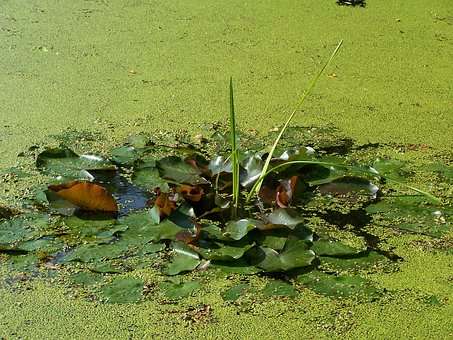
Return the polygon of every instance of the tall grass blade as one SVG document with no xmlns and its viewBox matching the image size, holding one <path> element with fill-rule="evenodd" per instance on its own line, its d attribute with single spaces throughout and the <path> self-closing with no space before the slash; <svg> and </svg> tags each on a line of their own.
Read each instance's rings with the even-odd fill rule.
<svg viewBox="0 0 453 340">
<path fill-rule="evenodd" d="M 319 79 L 323 72 L 330 64 L 338 52 L 342 45 L 343 41 L 342 39 L 337 45 L 335 49 L 332 53 L 330 57 L 327 61 L 312 80 L 307 88 L 303 93 L 299 101 L 290 115 L 284 125 L 281 129 L 270 150 L 267 158 L 264 165 L 260 176 L 252 189 L 247 195 L 246 202 L 248 202 L 254 194 L 258 194 L 261 188 L 262 183 L 265 177 L 269 167 L 272 158 L 276 148 L 283 134 L 290 123 L 303 104 L 308 95 L 309 95 Z"/>
<path fill-rule="evenodd" d="M 232 192 L 233 198 L 233 217 L 236 217 L 239 201 L 239 194 L 240 186 L 239 173 L 239 165 L 237 143 L 236 125 L 235 118 L 234 101 L 233 84 L 232 77 L 230 77 L 230 130 L 231 142 L 230 140 L 231 148 L 232 174 L 233 176 L 233 188 Z"/>
</svg>

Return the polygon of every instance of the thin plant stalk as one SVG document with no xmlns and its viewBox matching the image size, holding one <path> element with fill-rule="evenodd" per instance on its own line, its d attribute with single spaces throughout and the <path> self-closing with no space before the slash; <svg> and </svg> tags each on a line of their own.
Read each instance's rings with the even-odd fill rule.
<svg viewBox="0 0 453 340">
<path fill-rule="evenodd" d="M 342 39 L 337 45 L 335 49 L 332 53 L 330 57 L 324 65 L 318 72 L 309 84 L 307 88 L 303 93 L 299 101 L 283 126 L 280 131 L 271 148 L 262 170 L 261 174 L 254 186 L 254 190 L 250 190 L 246 198 L 246 202 L 249 202 L 251 198 L 255 193 L 257 196 L 261 188 L 262 183 L 265 177 L 267 172 L 272 158 L 276 148 L 283 134 L 290 123 L 298 111 L 299 111 L 308 95 L 309 95 L 319 79 L 323 72 L 330 64 L 338 52 L 342 45 L 343 41 Z"/>
<path fill-rule="evenodd" d="M 230 80 L 230 130 L 231 142 L 230 140 L 231 148 L 232 174 L 233 178 L 233 186 L 232 190 L 233 202 L 233 207 L 232 211 L 233 217 L 236 217 L 239 203 L 240 186 L 239 173 L 239 164 L 237 143 L 235 115 L 234 105 L 233 82 L 231 77 Z"/>
</svg>

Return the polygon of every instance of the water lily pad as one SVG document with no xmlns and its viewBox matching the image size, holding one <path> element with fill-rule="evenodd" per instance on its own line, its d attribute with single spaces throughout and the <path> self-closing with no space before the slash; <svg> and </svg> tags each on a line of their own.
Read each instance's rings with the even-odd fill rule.
<svg viewBox="0 0 453 340">
<path fill-rule="evenodd" d="M 210 161 L 208 168 L 211 171 L 212 175 L 216 175 L 222 173 L 222 172 L 231 173 L 232 171 L 232 164 L 230 159 L 226 159 L 222 156 L 218 156 L 216 157 Z"/>
<path fill-rule="evenodd" d="M 111 154 L 111 158 L 113 162 L 122 166 L 128 166 L 133 165 L 135 161 L 139 159 L 140 154 L 137 150 L 137 149 L 132 146 L 123 146 L 116 148 L 112 149 Z"/>
<path fill-rule="evenodd" d="M 300 213 L 293 209 L 286 209 L 280 208 L 275 210 L 266 217 L 267 222 L 274 225 L 283 225 L 293 230 L 298 224 L 304 223 L 304 217 Z"/>
<path fill-rule="evenodd" d="M 186 297 L 190 295 L 197 290 L 201 288 L 201 284 L 197 281 L 179 282 L 173 282 L 162 282 L 159 286 L 165 296 L 170 299 L 178 299 Z"/>
<path fill-rule="evenodd" d="M 165 274 L 170 275 L 176 275 L 182 272 L 190 271 L 196 268 L 200 263 L 199 255 L 187 245 L 181 242 L 175 242 L 172 244 L 173 252 L 173 257 L 171 261 L 164 270 Z"/>
<path fill-rule="evenodd" d="M 352 194 L 364 193 L 369 195 L 374 198 L 377 192 L 378 192 L 379 188 L 368 180 L 364 178 L 350 176 L 346 176 L 334 180 L 327 184 L 321 185 L 318 190 L 323 194 L 343 195 Z"/>
<path fill-rule="evenodd" d="M 254 274 L 264 271 L 251 264 L 243 258 L 233 261 L 211 261 L 211 267 L 216 268 L 225 273 L 234 273 L 248 275 Z"/>
<path fill-rule="evenodd" d="M 214 260 L 227 261 L 236 260 L 242 257 L 248 250 L 255 245 L 244 242 L 231 242 L 226 244 L 218 242 L 208 242 L 203 240 L 199 242 L 199 246 L 197 252 L 204 258 L 210 260 Z"/>
<path fill-rule="evenodd" d="M 258 267 L 261 268 L 267 272 L 280 272 L 311 265 L 312 261 L 315 259 L 315 255 L 313 251 L 308 249 L 308 246 L 306 242 L 302 240 L 288 240 L 282 252 L 280 253 L 273 249 L 264 247 L 256 247 L 250 254 L 252 263 Z"/>
<path fill-rule="evenodd" d="M 349 246 L 339 241 L 320 239 L 321 240 L 314 241 L 311 250 L 313 250 L 317 256 L 339 256 L 354 255 L 360 253 L 366 249 L 360 249 Z"/>
<path fill-rule="evenodd" d="M 223 300 L 228 301 L 235 301 L 241 297 L 244 293 L 250 289 L 250 285 L 245 283 L 241 283 L 234 286 L 230 288 L 221 294 Z"/>
<path fill-rule="evenodd" d="M 71 150 L 63 148 L 57 148 L 53 149 L 47 149 L 38 155 L 36 163 L 38 169 L 50 175 L 56 176 L 60 176 L 71 179 L 86 179 L 86 174 L 82 171 L 99 170 L 115 170 L 115 166 L 111 163 L 98 156 L 92 155 L 84 155 L 80 156 Z"/>
<path fill-rule="evenodd" d="M 201 177 L 201 171 L 189 164 L 183 161 L 180 157 L 171 156 L 162 159 L 157 162 L 160 173 L 163 178 L 167 179 L 183 184 L 197 185 L 202 184 L 207 184 L 209 183 L 205 178 Z"/>
<path fill-rule="evenodd" d="M 264 295 L 269 296 L 278 296 L 293 297 L 297 296 L 297 292 L 293 285 L 289 284 L 289 283 L 278 280 L 275 280 L 268 282 L 264 289 L 262 291 Z"/>
<path fill-rule="evenodd" d="M 102 294 L 108 303 L 135 303 L 140 301 L 143 295 L 143 288 L 144 284 L 143 280 L 139 279 L 131 278 L 117 278 L 112 283 L 108 284 L 102 288 Z"/>
<path fill-rule="evenodd" d="M 332 297 L 341 298 L 347 297 L 350 298 L 363 298 L 371 300 L 378 298 L 381 294 L 380 290 L 372 285 L 372 283 L 365 279 L 359 276 L 351 276 L 341 275 L 337 276 L 333 275 L 329 275 L 318 271 L 314 271 L 298 276 L 297 281 L 307 287 L 320 294 Z"/>
<path fill-rule="evenodd" d="M 377 159 L 373 164 L 372 169 L 376 170 L 376 174 L 377 174 L 383 177 L 392 179 L 400 181 L 405 181 L 409 174 L 408 172 L 404 170 L 405 162 L 397 160 L 393 160 Z"/>
<path fill-rule="evenodd" d="M 250 231 L 258 227 L 263 225 L 263 223 L 257 220 L 251 219 L 242 219 L 235 221 L 230 221 L 226 224 L 223 235 L 231 239 L 235 240 L 239 240 L 243 238 Z"/>
<path fill-rule="evenodd" d="M 71 275 L 70 279 L 74 284 L 79 285 L 88 286 L 93 285 L 100 282 L 104 279 L 102 275 L 100 274 L 89 272 L 82 272 Z"/>
<path fill-rule="evenodd" d="M 120 219 L 118 223 L 128 226 L 128 229 L 122 233 L 122 239 L 129 242 L 136 243 L 147 243 L 151 241 L 157 242 L 161 240 L 176 240 L 178 233 L 188 230 L 177 225 L 168 219 L 163 220 L 162 222 L 156 225 L 150 210 L 146 210 L 139 212 L 133 213 Z"/>
<path fill-rule="evenodd" d="M 248 188 L 260 177 L 262 170 L 264 166 L 264 162 L 259 154 L 251 152 L 247 152 L 244 157 L 241 161 L 241 166 L 243 171 L 241 171 L 240 176 L 240 184 L 244 187 Z"/>
<path fill-rule="evenodd" d="M 404 197 L 387 198 L 375 204 L 369 205 L 366 209 L 367 213 L 373 214 L 374 221 L 381 225 L 396 229 L 400 229 L 405 231 L 424 234 L 436 237 L 439 237 L 449 232 L 452 228 L 451 219 L 453 215 L 453 209 L 450 207 L 432 205 L 427 203 L 425 197 L 419 196 L 402 196 Z"/>
<path fill-rule="evenodd" d="M 26 255 L 18 255 L 9 257 L 9 258 L 6 262 L 9 269 L 14 271 L 25 272 L 32 272 L 37 270 L 37 267 L 39 262 L 39 258 L 37 255 L 33 254 L 28 254 Z"/>
<path fill-rule="evenodd" d="M 326 270 L 331 271 L 339 272 L 350 271 L 355 271 L 364 269 L 368 269 L 372 268 L 376 266 L 386 265 L 390 264 L 390 260 L 386 257 L 374 251 L 370 251 L 365 253 L 360 256 L 348 258 L 338 258 L 334 257 L 320 256 L 321 267 Z"/>
<path fill-rule="evenodd" d="M 169 188 L 168 184 L 165 180 L 160 177 L 159 169 L 152 167 L 143 167 L 145 168 L 140 168 L 134 171 L 132 178 L 132 182 L 136 185 L 140 187 L 151 191 L 157 188 L 159 188 L 161 192 L 168 192 Z"/>
<path fill-rule="evenodd" d="M 128 244 L 125 242 L 119 242 L 121 241 L 110 244 L 93 245 L 91 244 L 83 244 L 79 246 L 73 251 L 63 258 L 63 262 L 75 261 L 86 262 L 98 261 L 102 259 L 111 259 L 116 258 L 120 256 L 128 251 Z"/>
</svg>

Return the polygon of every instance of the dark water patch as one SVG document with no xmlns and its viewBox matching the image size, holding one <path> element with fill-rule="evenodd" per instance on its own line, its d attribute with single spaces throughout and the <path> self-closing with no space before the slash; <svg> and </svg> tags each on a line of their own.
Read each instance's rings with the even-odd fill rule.
<svg viewBox="0 0 453 340">
<path fill-rule="evenodd" d="M 116 199 L 119 205 L 119 216 L 124 216 L 133 211 L 143 209 L 148 206 L 148 202 L 152 196 L 151 193 L 134 185 L 119 171 L 89 171 L 93 175 L 95 181 L 103 185 Z"/>
</svg>

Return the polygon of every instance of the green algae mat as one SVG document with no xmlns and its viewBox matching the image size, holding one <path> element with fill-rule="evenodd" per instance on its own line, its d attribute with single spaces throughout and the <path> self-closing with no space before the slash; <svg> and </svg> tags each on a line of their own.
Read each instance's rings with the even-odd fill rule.
<svg viewBox="0 0 453 340">
<path fill-rule="evenodd" d="M 406 4 L 343 1 L 327 3 L 281 1 L 270 4 L 183 2 L 170 5 L 144 1 L 108 2 L 99 1 L 79 2 L 58 6 L 45 0 L 26 4 L 3 2 L 0 20 L 1 33 L 7 47 L 1 62 L 8 73 L 2 78 L 0 188 L 0 337 L 9 338 L 334 338 L 451 338 L 452 194 L 451 116 L 448 112 L 449 75 L 444 66 L 451 55 L 451 12 L 446 1 Z M 215 122 L 228 116 L 226 76 L 232 74 L 236 81 L 240 148 L 251 152 L 239 153 L 241 186 L 246 192 L 262 168 L 266 147 L 271 144 L 301 88 L 333 47 L 341 37 L 346 45 L 332 70 L 322 77 L 318 88 L 281 142 L 271 165 L 280 168 L 264 182 L 257 202 L 240 196 L 241 208 L 231 215 L 232 173 L 228 128 Z"/>
</svg>

